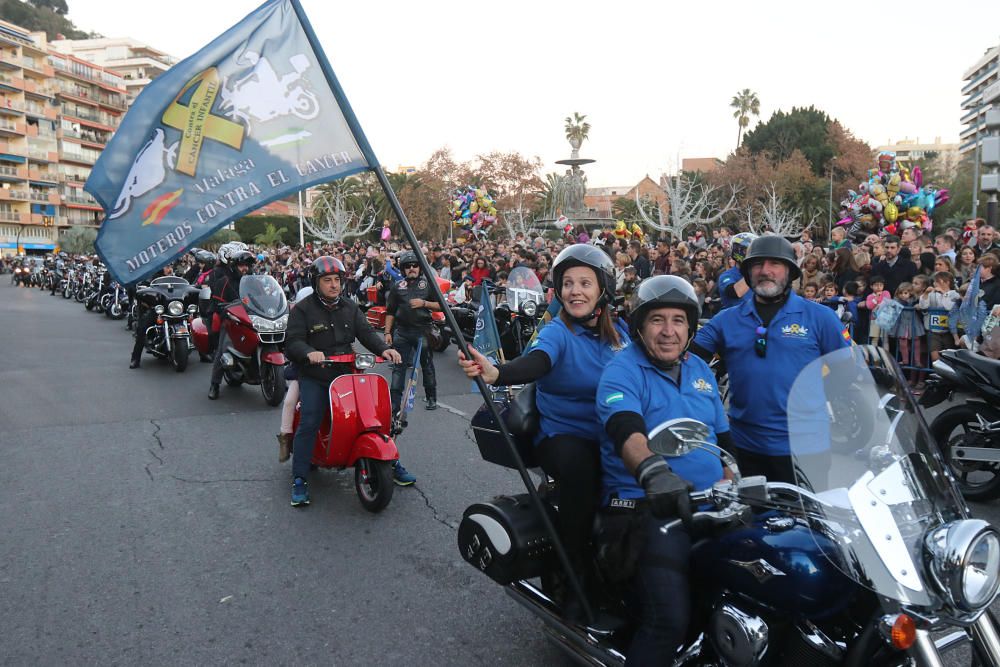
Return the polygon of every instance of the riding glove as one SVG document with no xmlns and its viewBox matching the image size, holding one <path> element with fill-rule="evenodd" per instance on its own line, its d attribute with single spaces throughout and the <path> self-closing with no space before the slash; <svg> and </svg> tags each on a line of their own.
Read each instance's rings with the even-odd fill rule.
<svg viewBox="0 0 1000 667">
<path fill-rule="evenodd" d="M 679 517 L 686 525 L 691 522 L 691 512 L 689 495 L 692 485 L 674 473 L 664 459 L 659 455 L 654 454 L 641 462 L 636 469 L 635 474 L 636 479 L 645 491 L 653 515 L 659 518 Z"/>
</svg>

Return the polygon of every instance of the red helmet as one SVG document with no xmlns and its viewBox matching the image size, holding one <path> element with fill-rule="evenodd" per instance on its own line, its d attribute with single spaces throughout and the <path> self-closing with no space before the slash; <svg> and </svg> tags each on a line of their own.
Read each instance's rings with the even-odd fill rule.
<svg viewBox="0 0 1000 667">
<path fill-rule="evenodd" d="M 311 283 L 314 287 L 319 278 L 328 275 L 334 275 L 343 276 L 346 270 L 342 262 L 334 257 L 330 256 L 321 256 L 313 261 L 310 268 Z"/>
</svg>

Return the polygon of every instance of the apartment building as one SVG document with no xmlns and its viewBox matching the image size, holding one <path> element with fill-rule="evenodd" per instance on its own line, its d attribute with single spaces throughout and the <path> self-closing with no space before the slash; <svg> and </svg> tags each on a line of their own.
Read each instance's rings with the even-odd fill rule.
<svg viewBox="0 0 1000 667">
<path fill-rule="evenodd" d="M 60 53 L 73 56 L 120 74 L 124 81 L 129 104 L 154 79 L 168 70 L 178 62 L 177 58 L 130 38 L 99 38 L 97 39 L 71 40 L 60 39 L 50 42 L 50 47 Z"/>
<path fill-rule="evenodd" d="M 965 73 L 963 77 L 964 84 L 961 91 L 963 96 L 961 121 L 963 128 L 960 135 L 959 150 L 963 156 L 973 151 L 980 142 L 985 129 L 986 113 L 989 108 L 1000 105 L 1000 44 L 988 49 Z"/>
<path fill-rule="evenodd" d="M 82 188 L 95 161 L 118 125 L 127 108 L 126 89 L 122 75 L 71 56 L 50 50 L 43 33 L 31 33 L 15 25 L 0 20 L 0 254 L 50 251 L 56 247 L 59 228 L 77 224 L 98 226 L 102 218 L 102 208 Z"/>
<path fill-rule="evenodd" d="M 942 176 L 954 177 L 959 161 L 959 144 L 942 142 L 941 137 L 935 137 L 933 142 L 923 141 L 919 138 L 913 139 L 905 138 L 894 142 L 890 141 L 883 145 L 876 147 L 876 152 L 889 151 L 896 153 L 897 160 L 906 163 L 910 166 L 923 165 L 933 157 L 936 161 Z"/>
</svg>

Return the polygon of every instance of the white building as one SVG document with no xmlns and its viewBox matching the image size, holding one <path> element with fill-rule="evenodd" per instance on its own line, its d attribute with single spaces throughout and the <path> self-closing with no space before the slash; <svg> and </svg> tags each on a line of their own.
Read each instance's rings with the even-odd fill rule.
<svg viewBox="0 0 1000 667">
<path fill-rule="evenodd" d="M 940 137 L 935 137 L 933 142 L 921 141 L 919 137 L 915 139 L 905 138 L 895 142 L 889 142 L 876 148 L 877 152 L 888 151 L 894 152 L 898 160 L 911 166 L 922 166 L 933 157 L 936 161 L 943 176 L 954 177 L 959 159 L 959 143 L 943 143 Z"/>
<path fill-rule="evenodd" d="M 147 84 L 178 62 L 177 58 L 130 38 L 99 38 L 79 40 L 56 40 L 49 43 L 50 47 L 57 51 L 74 56 L 120 73 L 125 80 L 130 104 Z"/>
<path fill-rule="evenodd" d="M 963 155 L 973 151 L 984 133 L 986 112 L 989 107 L 1000 104 L 1000 44 L 988 49 L 965 73 L 963 77 L 964 84 L 961 92 L 964 97 L 962 103 L 963 114 L 961 120 L 963 127 L 960 136 L 959 152 Z"/>
</svg>

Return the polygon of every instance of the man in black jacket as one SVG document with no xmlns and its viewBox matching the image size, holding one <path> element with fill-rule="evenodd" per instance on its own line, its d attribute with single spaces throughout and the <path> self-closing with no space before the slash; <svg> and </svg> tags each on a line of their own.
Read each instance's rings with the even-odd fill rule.
<svg viewBox="0 0 1000 667">
<path fill-rule="evenodd" d="M 345 273 L 345 266 L 334 257 L 322 256 L 313 261 L 310 271 L 315 292 L 291 310 L 286 333 L 286 354 L 299 367 L 300 421 L 293 443 L 293 468 L 292 507 L 309 505 L 307 481 L 313 445 L 328 405 L 329 386 L 334 378 L 351 370 L 334 366 L 319 366 L 328 356 L 351 353 L 353 343 L 357 338 L 371 352 L 383 356 L 395 364 L 402 363 L 400 354 L 383 341 L 354 302 L 341 296 L 341 280 Z"/>
<path fill-rule="evenodd" d="M 875 263 L 872 267 L 872 275 L 879 275 L 885 278 L 885 288 L 891 295 L 895 295 L 896 289 L 902 282 L 910 282 L 918 271 L 917 266 L 907 258 L 900 256 L 900 237 L 891 235 L 885 238 L 885 259 Z"/>
<path fill-rule="evenodd" d="M 248 274 L 256 260 L 253 254 L 246 251 L 238 251 L 229 257 L 226 267 L 221 270 L 212 286 L 212 301 L 216 311 L 221 315 L 226 304 L 239 300 L 240 296 L 239 287 L 242 277 Z M 223 375 L 222 356 L 228 346 L 228 339 L 224 329 L 221 330 L 213 358 L 210 389 L 208 396 L 210 400 L 216 400 L 219 396 L 220 385 Z"/>
</svg>

